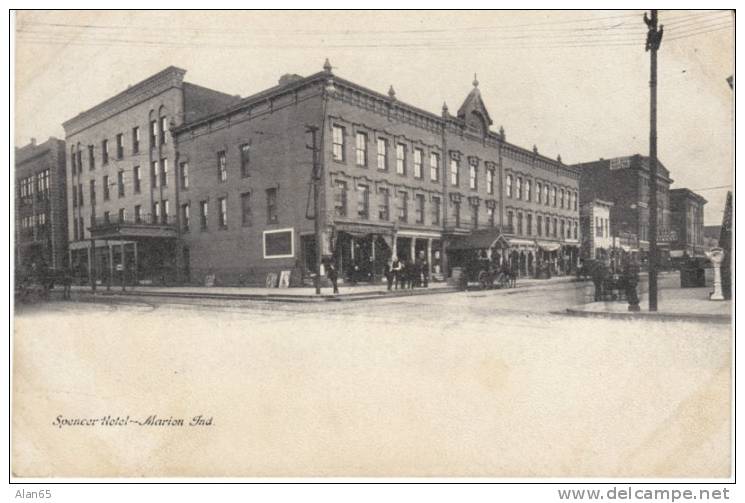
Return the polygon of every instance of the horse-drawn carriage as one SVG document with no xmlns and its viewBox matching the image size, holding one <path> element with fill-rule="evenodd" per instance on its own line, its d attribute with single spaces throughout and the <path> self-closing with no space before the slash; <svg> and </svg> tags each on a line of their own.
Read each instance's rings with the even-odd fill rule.
<svg viewBox="0 0 745 503">
<path fill-rule="evenodd" d="M 57 285 L 63 288 L 63 298 L 67 299 L 70 295 L 70 290 L 72 281 L 72 277 L 68 270 L 39 267 L 31 267 L 33 268 L 17 270 L 15 274 L 15 296 L 16 300 L 22 303 L 27 303 L 38 301 L 48 300 L 51 292 Z"/>
<path fill-rule="evenodd" d="M 474 230 L 470 235 L 460 237 L 452 242 L 448 249 L 451 260 L 451 267 L 458 268 L 462 272 L 458 282 L 462 290 L 466 290 L 469 284 L 476 283 L 479 288 L 485 289 L 514 287 L 516 282 L 516 270 L 511 267 L 502 252 L 506 247 L 506 242 L 497 229 Z"/>
</svg>

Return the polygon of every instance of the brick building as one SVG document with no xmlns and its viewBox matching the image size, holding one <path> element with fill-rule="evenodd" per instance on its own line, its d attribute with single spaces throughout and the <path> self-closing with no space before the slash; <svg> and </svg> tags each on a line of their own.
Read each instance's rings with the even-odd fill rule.
<svg viewBox="0 0 745 503">
<path fill-rule="evenodd" d="M 176 152 L 170 130 L 190 120 L 194 120 L 236 102 L 238 98 L 182 81 L 186 70 L 170 67 L 64 122 L 70 170 L 67 180 L 67 195 L 70 263 L 76 276 L 83 282 L 93 277 L 105 282 L 123 277 L 130 281 L 178 281 L 188 265 L 176 251 L 179 235 L 175 217 L 178 200 L 176 177 Z"/>
<path fill-rule="evenodd" d="M 537 260 L 551 261 L 556 269 L 568 269 L 579 252 L 578 170 L 506 141 L 504 131 L 491 132 L 492 119 L 482 100 L 477 81 L 454 116 L 444 107 L 440 116 L 401 102 L 392 88 L 384 95 L 334 75 L 327 61 L 323 71 L 307 77 L 286 74 L 276 86 L 249 97 L 221 111 L 171 129 L 178 149 L 180 238 L 188 259 L 192 282 L 215 276 L 220 283 L 263 283 L 267 273 L 292 269 L 294 277 L 307 279 L 314 270 L 316 247 L 312 190 L 313 163 L 308 126 L 316 127 L 321 189 L 320 218 L 322 254 L 333 256 L 344 279 L 363 281 L 380 279 L 386 262 L 393 255 L 408 259 L 424 253 L 435 276 L 448 274 L 448 260 L 459 260 L 474 229 L 491 234 L 500 260 L 517 260 L 524 274 L 532 274 Z"/>
<path fill-rule="evenodd" d="M 691 257 L 702 256 L 707 249 L 705 240 L 704 227 L 704 206 L 707 202 L 705 198 L 686 188 L 670 189 L 671 223 L 672 227 L 675 231 L 674 241 L 672 243 L 671 256 L 681 257 L 685 254 Z"/>
<path fill-rule="evenodd" d="M 15 149 L 15 183 L 16 187 L 15 206 L 15 268 L 30 268 L 32 264 L 54 268 L 60 268 L 67 265 L 67 226 L 65 146 L 64 141 L 52 137 L 40 145 L 33 138 L 28 145 Z"/>
<path fill-rule="evenodd" d="M 649 158 L 637 154 L 631 156 L 621 157 L 577 164 L 575 167 L 581 172 L 580 189 L 580 199 L 582 204 L 589 203 L 597 199 L 612 202 L 613 206 L 610 211 L 610 231 L 612 236 L 622 238 L 632 252 L 638 252 L 642 260 L 646 260 L 649 249 L 649 212 L 648 208 L 650 187 Z M 659 160 L 657 167 L 658 235 L 658 248 L 662 262 L 667 261 L 674 234 L 671 224 L 670 185 L 673 181 L 670 177 L 669 172 Z"/>
<path fill-rule="evenodd" d="M 614 238 L 611 234 L 610 229 L 610 214 L 614 203 L 597 199 L 580 205 L 580 224 L 582 239 L 581 249 L 583 257 L 595 259 L 602 259 L 610 257 L 612 250 L 616 244 Z"/>
</svg>

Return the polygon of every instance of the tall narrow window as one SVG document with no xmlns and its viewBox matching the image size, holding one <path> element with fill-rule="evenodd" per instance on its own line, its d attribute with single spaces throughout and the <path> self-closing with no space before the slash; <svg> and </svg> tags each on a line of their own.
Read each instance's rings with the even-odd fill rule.
<svg viewBox="0 0 745 503">
<path fill-rule="evenodd" d="M 521 200 L 523 195 L 522 190 L 522 177 L 518 176 L 517 176 L 515 180 L 515 193 L 516 199 Z"/>
<path fill-rule="evenodd" d="M 227 182 L 227 164 L 226 155 L 225 151 L 219 151 L 217 155 L 217 159 L 218 181 L 221 182 Z"/>
<path fill-rule="evenodd" d="M 550 236 L 550 224 L 551 220 L 550 217 L 547 216 L 545 219 L 545 236 L 548 237 Z"/>
<path fill-rule="evenodd" d="M 523 232 L 523 215 L 520 211 L 517 214 L 517 234 L 522 236 Z"/>
<path fill-rule="evenodd" d="M 117 159 L 122 159 L 124 155 L 123 135 L 124 134 L 120 133 L 116 135 L 116 151 Z"/>
<path fill-rule="evenodd" d="M 169 223 L 169 201 L 167 200 L 163 200 L 162 203 L 162 222 L 164 225 Z"/>
<path fill-rule="evenodd" d="M 486 190 L 488 194 L 493 194 L 494 192 L 494 170 L 493 168 L 489 168 L 486 172 Z"/>
<path fill-rule="evenodd" d="M 553 218 L 553 237 L 557 237 L 557 229 L 558 227 L 557 222 L 557 218 Z"/>
<path fill-rule="evenodd" d="M 135 154 L 139 153 L 140 145 L 140 131 L 139 127 L 136 127 L 132 128 L 132 153 Z"/>
<path fill-rule="evenodd" d="M 536 202 L 540 204 L 541 202 L 542 204 L 542 187 L 541 183 L 537 182 L 536 185 Z"/>
<path fill-rule="evenodd" d="M 347 216 L 347 182 L 340 180 L 335 181 L 334 202 L 335 215 L 338 216 L 343 217 Z"/>
<path fill-rule="evenodd" d="M 142 223 L 142 214 L 141 205 L 135 205 L 134 208 L 134 219 L 136 224 L 138 224 Z"/>
<path fill-rule="evenodd" d="M 76 185 L 75 187 L 73 184 L 72 189 L 72 203 L 73 207 L 77 207 L 78 205 L 78 197 Z"/>
<path fill-rule="evenodd" d="M 160 132 L 159 130 L 160 144 L 162 145 L 167 143 L 167 140 L 166 131 L 168 131 L 168 124 L 167 117 L 161 117 L 160 120 Z"/>
<path fill-rule="evenodd" d="M 151 219 L 153 224 L 158 224 L 160 220 L 161 214 L 160 207 L 160 203 L 159 201 L 155 201 L 154 203 L 153 201 L 153 207 Z"/>
<path fill-rule="evenodd" d="M 158 125 L 157 120 L 152 120 L 150 123 L 150 145 L 151 149 L 157 147 L 158 129 Z"/>
<path fill-rule="evenodd" d="M 549 186 L 550 185 L 546 184 L 544 186 L 544 203 L 545 205 L 549 205 L 550 204 L 549 193 Z"/>
<path fill-rule="evenodd" d="M 362 167 L 367 167 L 367 134 L 363 132 L 356 132 L 356 165 Z"/>
<path fill-rule="evenodd" d="M 95 207 L 96 199 L 96 191 L 95 180 L 90 180 L 89 185 L 89 189 L 91 205 Z"/>
<path fill-rule="evenodd" d="M 488 205 L 487 210 L 487 215 L 489 222 L 489 226 L 494 228 L 495 224 L 495 214 L 494 207 Z"/>
<path fill-rule="evenodd" d="M 552 206 L 556 207 L 557 205 L 557 191 L 556 187 L 552 187 L 551 192 Z"/>
<path fill-rule="evenodd" d="M 126 209 L 122 208 L 120 208 L 118 212 L 118 219 L 119 223 L 125 223 L 126 221 Z"/>
<path fill-rule="evenodd" d="M 77 172 L 76 165 L 76 158 L 75 151 L 73 146 L 71 146 L 70 159 L 71 173 L 74 174 Z M 77 239 L 77 232 L 74 233 L 74 238 Z"/>
<path fill-rule="evenodd" d="M 457 187 L 459 184 L 459 165 L 457 159 L 450 159 L 450 171 L 451 185 Z"/>
<path fill-rule="evenodd" d="M 396 170 L 397 174 L 402 175 L 406 175 L 406 145 L 399 143 L 396 146 Z"/>
<path fill-rule="evenodd" d="M 576 212 L 578 209 L 578 195 L 576 191 L 574 193 L 574 206 L 573 208 Z"/>
<path fill-rule="evenodd" d="M 267 208 L 267 222 L 271 224 L 278 222 L 277 201 L 277 188 L 270 188 L 266 190 Z"/>
<path fill-rule="evenodd" d="M 78 170 L 78 173 L 82 173 L 83 169 L 82 164 L 82 149 L 81 151 L 80 146 L 78 143 L 76 154 L 76 162 Z M 81 225 L 81 235 L 83 234 L 82 223 Z"/>
<path fill-rule="evenodd" d="M 561 189 L 560 192 L 560 208 L 564 208 L 564 205 L 565 193 L 564 189 Z"/>
<path fill-rule="evenodd" d="M 425 196 L 422 194 L 415 194 L 415 213 L 416 223 L 420 224 L 424 223 L 425 201 Z"/>
<path fill-rule="evenodd" d="M 181 222 L 183 232 L 188 232 L 190 227 L 190 203 L 186 203 L 181 205 Z"/>
<path fill-rule="evenodd" d="M 537 234 L 538 236 L 542 236 L 543 232 L 542 226 L 543 224 L 542 217 L 541 215 L 537 215 L 536 220 L 536 228 Z"/>
<path fill-rule="evenodd" d="M 78 203 L 80 207 L 84 206 L 83 187 L 82 183 L 78 185 Z"/>
<path fill-rule="evenodd" d="M 452 201 L 453 217 L 453 222 L 455 227 L 460 227 L 461 225 L 461 203 L 458 201 Z"/>
<path fill-rule="evenodd" d="M 508 211 L 507 214 L 507 222 L 508 231 L 506 231 L 510 234 L 514 234 L 515 233 L 514 224 L 514 215 L 513 211 Z"/>
<path fill-rule="evenodd" d="M 136 193 L 140 193 L 141 189 L 141 175 L 140 166 L 136 166 L 133 168 L 133 172 L 134 192 Z"/>
<path fill-rule="evenodd" d="M 117 174 L 118 195 L 120 198 L 125 196 L 125 174 L 123 170 L 119 170 Z"/>
<path fill-rule="evenodd" d="M 430 175 L 431 181 L 435 181 L 435 182 L 439 181 L 440 166 L 439 165 L 440 163 L 439 158 L 439 154 L 432 152 L 430 155 Z"/>
<path fill-rule="evenodd" d="M 242 225 L 245 226 L 251 226 L 253 218 L 252 219 L 251 201 L 250 196 L 251 196 L 250 192 L 246 192 L 241 194 L 241 203 Z"/>
<path fill-rule="evenodd" d="M 361 184 L 357 184 L 358 200 L 358 217 L 361 219 L 369 219 L 369 186 Z"/>
<path fill-rule="evenodd" d="M 104 165 L 108 164 L 109 160 L 108 141 L 109 140 L 106 139 L 102 140 L 102 164 Z"/>
<path fill-rule="evenodd" d="M 110 216 L 110 211 L 104 211 L 103 216 L 103 221 L 105 225 L 109 225 L 111 221 Z"/>
<path fill-rule="evenodd" d="M 381 138 L 377 138 L 377 166 L 378 170 L 384 171 L 388 171 L 388 143 L 387 139 Z"/>
<path fill-rule="evenodd" d="M 159 180 L 159 173 L 158 175 L 159 167 L 159 162 L 157 161 L 152 161 L 151 168 L 151 184 L 153 188 L 158 188 Z"/>
<path fill-rule="evenodd" d="M 471 207 L 471 223 L 473 228 L 476 229 L 479 227 L 479 206 L 472 204 Z"/>
<path fill-rule="evenodd" d="M 344 142 L 345 132 L 344 128 L 340 126 L 334 125 L 332 128 L 332 156 L 335 161 L 344 162 Z"/>
<path fill-rule="evenodd" d="M 95 167 L 95 163 L 94 146 L 92 145 L 88 145 L 88 153 L 89 169 L 94 171 Z"/>
<path fill-rule="evenodd" d="M 563 219 L 561 219 L 560 224 L 560 237 L 564 238 L 565 236 L 565 220 Z"/>
<path fill-rule="evenodd" d="M 405 191 L 399 191 L 398 196 L 399 203 L 398 214 L 398 220 L 401 222 L 407 222 L 408 218 L 408 193 Z"/>
<path fill-rule="evenodd" d="M 423 155 L 424 155 L 422 150 L 418 148 L 414 150 L 414 177 L 418 179 L 423 178 Z"/>
<path fill-rule="evenodd" d="M 506 196 L 511 198 L 513 196 L 512 185 L 513 178 L 511 174 L 506 176 Z"/>
<path fill-rule="evenodd" d="M 200 229 L 203 231 L 207 230 L 208 226 L 208 201 L 200 201 L 199 205 L 200 211 Z"/>
<path fill-rule="evenodd" d="M 110 191 L 109 176 L 104 174 L 103 179 L 103 200 L 107 202 L 110 198 Z"/>
<path fill-rule="evenodd" d="M 379 204 L 379 220 L 384 221 L 388 221 L 390 218 L 390 193 L 388 188 L 381 187 L 379 190 L 380 201 Z"/>
<path fill-rule="evenodd" d="M 441 200 L 439 196 L 433 196 L 431 200 L 432 205 L 431 210 L 431 216 L 432 220 L 431 221 L 432 225 L 440 225 L 441 205 Z"/>
<path fill-rule="evenodd" d="M 185 190 L 189 188 L 189 166 L 187 162 L 180 163 L 180 181 L 181 189 Z"/>
<path fill-rule="evenodd" d="M 527 201 L 531 201 L 531 195 L 532 197 L 531 190 L 531 181 L 529 180 L 525 180 L 525 192 L 524 190 L 525 196 L 525 200 Z"/>
<path fill-rule="evenodd" d="M 164 158 L 160 160 L 160 183 L 162 187 L 168 187 L 168 159 Z"/>
<path fill-rule="evenodd" d="M 219 226 L 222 230 L 227 228 L 227 200 L 224 196 L 220 198 L 218 198 L 218 204 L 219 212 L 218 216 Z"/>
<path fill-rule="evenodd" d="M 241 173 L 241 177 L 246 177 L 250 176 L 250 144 L 244 144 L 240 146 Z"/>
<path fill-rule="evenodd" d="M 526 227 L 527 235 L 530 236 L 533 234 L 533 227 L 532 214 L 527 214 L 526 217 Z"/>
<path fill-rule="evenodd" d="M 469 188 L 472 190 L 477 190 L 477 166 L 474 164 L 469 164 Z"/>
</svg>

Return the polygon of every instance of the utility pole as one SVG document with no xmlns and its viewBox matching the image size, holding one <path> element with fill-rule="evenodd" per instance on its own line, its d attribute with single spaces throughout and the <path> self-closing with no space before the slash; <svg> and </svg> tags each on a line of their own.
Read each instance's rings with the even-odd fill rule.
<svg viewBox="0 0 745 503">
<path fill-rule="evenodd" d="M 648 271 L 649 277 L 649 312 L 657 311 L 657 260 L 658 256 L 657 243 L 657 112 L 657 52 L 660 46 L 663 34 L 663 26 L 657 29 L 658 17 L 657 10 L 652 9 L 650 18 L 644 13 L 644 21 L 648 28 L 647 40 L 645 50 L 650 52 L 650 143 L 649 166 L 650 170 L 649 197 L 649 267 Z"/>
<path fill-rule="evenodd" d="M 312 145 L 305 147 L 313 151 L 313 156 L 312 181 L 313 187 L 314 211 L 314 226 L 316 257 L 314 282 L 315 288 L 315 292 L 317 295 L 321 293 L 321 285 L 320 281 L 322 248 L 321 224 L 320 215 L 321 214 L 319 193 L 320 189 L 321 172 L 319 158 L 319 149 L 316 138 L 319 127 L 312 125 L 306 125 L 306 132 L 310 133 L 312 138 Z"/>
</svg>

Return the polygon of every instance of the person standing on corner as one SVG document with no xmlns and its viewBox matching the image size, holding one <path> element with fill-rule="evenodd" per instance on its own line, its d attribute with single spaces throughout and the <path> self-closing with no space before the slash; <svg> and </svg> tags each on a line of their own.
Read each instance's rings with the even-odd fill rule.
<svg viewBox="0 0 745 503">
<path fill-rule="evenodd" d="M 392 264 L 392 276 L 395 290 L 399 289 L 399 283 L 401 279 L 401 273 L 402 267 L 400 262 L 397 256 L 394 256 Z"/>
<path fill-rule="evenodd" d="M 334 262 L 330 260 L 327 264 L 327 276 L 333 287 L 333 294 L 339 294 L 338 285 L 338 273 L 335 267 Z"/>
</svg>

